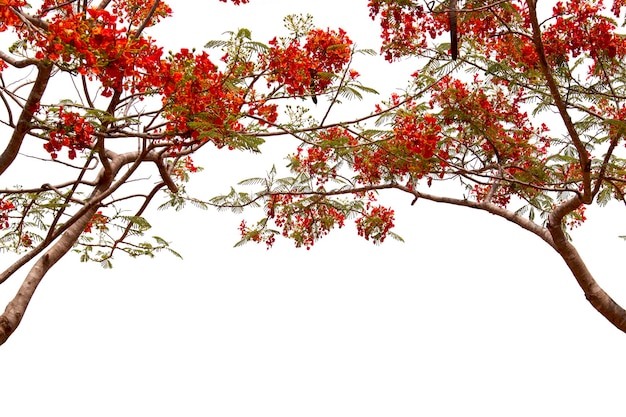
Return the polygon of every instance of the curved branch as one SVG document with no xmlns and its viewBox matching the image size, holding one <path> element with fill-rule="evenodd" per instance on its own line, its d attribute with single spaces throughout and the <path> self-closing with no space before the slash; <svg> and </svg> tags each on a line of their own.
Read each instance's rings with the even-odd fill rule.
<svg viewBox="0 0 626 417">
<path fill-rule="evenodd" d="M 279 195 L 314 195 L 327 197 L 350 194 L 358 194 L 373 191 L 378 191 L 388 189 L 396 189 L 412 195 L 414 199 L 411 205 L 414 205 L 420 198 L 434 202 L 470 208 L 487 212 L 509 221 L 534 234 L 543 240 L 552 247 L 555 248 L 552 237 L 546 228 L 539 225 L 532 221 L 506 209 L 487 202 L 481 202 L 464 199 L 442 196 L 421 192 L 409 187 L 394 183 L 383 184 L 359 187 L 353 187 L 329 191 L 304 191 L 274 192 L 268 191 L 260 194 L 246 203 L 240 205 L 212 204 L 208 204 L 222 208 L 241 208 L 256 204 L 258 200 L 262 199 L 270 194 Z"/>
<path fill-rule="evenodd" d="M 399 184 L 394 184 L 393 187 L 413 195 L 415 198 L 412 204 L 414 204 L 419 198 L 435 202 L 471 208 L 484 211 L 502 218 L 509 221 L 534 234 L 546 242 L 552 247 L 554 247 L 554 243 L 547 229 L 526 218 L 523 217 L 511 211 L 488 202 L 482 202 L 435 195 L 421 192 Z"/>
<path fill-rule="evenodd" d="M 146 28 L 153 16 L 160 3 L 160 0 L 154 0 L 153 4 L 146 17 L 139 27 L 138 28 L 133 34 L 132 36 L 135 38 L 139 38 L 144 29 Z"/>
<path fill-rule="evenodd" d="M 16 68 L 24 68 L 29 66 L 38 65 L 40 61 L 36 59 L 32 58 L 22 59 L 24 60 L 18 60 L 2 51 L 0 51 L 0 59 L 12 66 Z"/>
<path fill-rule="evenodd" d="M 166 167 L 164 161 L 160 159 L 154 161 L 162 178 L 164 183 L 172 193 L 177 194 L 178 192 L 178 188 L 171 177 L 170 173 L 168 172 L 168 168 Z"/>
<path fill-rule="evenodd" d="M 90 220 L 102 201 L 113 193 L 127 181 L 129 177 L 133 174 L 144 160 L 152 161 L 158 156 L 155 154 L 148 155 L 147 151 L 139 152 L 131 152 L 119 155 L 109 151 L 108 155 L 111 159 L 113 170 L 116 174 L 124 166 L 132 162 L 133 164 L 124 174 L 120 179 L 111 184 L 115 176 L 107 176 L 101 171 L 100 175 L 96 182 L 99 186 L 95 188 L 90 197 L 85 203 L 68 221 L 61 225 L 51 234 L 49 239 L 41 243 L 0 273 L 0 285 L 4 282 L 23 266 L 41 253 L 54 241 L 66 231 L 87 212 L 94 211 L 89 218 Z M 108 183 L 108 187 L 101 187 L 102 183 Z"/>
<path fill-rule="evenodd" d="M 118 155 L 110 152 L 112 171 L 110 175 L 102 171 L 98 179 L 98 185 L 94 190 L 85 205 L 65 224 L 57 229 L 52 238 L 60 237 L 55 243 L 51 245 L 47 252 L 38 259 L 28 273 L 14 298 L 8 304 L 4 312 L 0 317 L 0 344 L 4 343 L 17 328 L 32 297 L 37 287 L 50 268 L 72 248 L 99 207 L 101 201 L 122 185 L 144 160 L 152 160 L 158 156 L 144 152 L 132 152 Z M 47 247 L 41 244 L 38 252 L 34 250 L 7 269 L 2 275 L 3 281 L 14 271 Z M 114 183 L 115 175 L 126 165 L 134 161 L 132 167 Z"/>
<path fill-rule="evenodd" d="M 539 59 L 540 66 L 549 88 L 551 96 L 555 104 L 564 123 L 570 138 L 576 149 L 579 156 L 579 160 L 583 174 L 583 190 L 584 202 L 587 204 L 591 203 L 593 196 L 591 191 L 590 164 L 589 156 L 584 144 L 580 138 L 568 112 L 565 104 L 562 98 L 555 80 L 548 64 L 541 35 L 541 29 L 538 21 L 536 7 L 536 0 L 527 0 L 532 28 L 533 34 L 533 39 Z"/>
<path fill-rule="evenodd" d="M 139 209 L 135 214 L 135 216 L 141 216 L 147 208 L 156 195 L 158 191 L 162 189 L 166 184 L 165 182 L 161 182 L 154 186 L 149 195 L 145 196 L 145 201 Z M 130 232 L 132 226 L 129 224 L 124 231 L 121 236 L 117 239 L 115 241 L 111 248 L 110 252 L 107 258 L 111 258 L 114 252 L 122 242 L 123 243 Z"/>
<path fill-rule="evenodd" d="M 39 104 L 51 75 L 52 69 L 51 65 L 42 63 L 38 66 L 39 70 L 38 74 L 31 91 L 26 101 L 10 140 L 5 150 L 0 156 L 0 176 L 4 173 L 13 162 L 17 156 L 23 141 L 31 126 L 31 121 L 35 112 L 37 111 Z"/>
<path fill-rule="evenodd" d="M 570 212 L 582 204 L 581 198 L 575 197 L 564 202 L 560 205 L 550 214 L 549 219 L 548 229 L 553 239 L 555 249 L 565 262 L 577 281 L 591 305 L 611 323 L 621 331 L 626 332 L 626 310 L 613 300 L 598 284 L 588 269 L 577 250 L 568 240 L 562 226 L 562 220 L 565 214 Z"/>
<path fill-rule="evenodd" d="M 17 328 L 32 297 L 37 287 L 50 268 L 68 252 L 81 234 L 95 212 L 97 208 L 93 208 L 86 212 L 75 222 L 68 229 L 63 235 L 59 241 L 54 245 L 41 257 L 37 261 L 30 270 L 14 298 L 9 302 L 4 312 L 0 317 L 0 344 L 3 344 Z"/>
</svg>

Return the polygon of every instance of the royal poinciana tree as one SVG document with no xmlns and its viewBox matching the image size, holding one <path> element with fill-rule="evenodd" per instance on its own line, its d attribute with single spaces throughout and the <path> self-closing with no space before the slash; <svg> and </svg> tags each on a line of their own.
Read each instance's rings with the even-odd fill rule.
<svg viewBox="0 0 626 417">
<path fill-rule="evenodd" d="M 149 35 L 151 27 L 172 11 L 159 0 L 48 0 L 29 5 L 23 0 L 0 0 L 0 31 L 13 35 L 13 43 L 0 53 L 3 142 L 0 158 L 0 245 L 21 255 L 0 276 L 0 284 L 12 279 L 24 281 L 0 318 L 0 344 L 15 331 L 39 283 L 57 261 L 73 250 L 84 261 L 94 260 L 108 267 L 114 254 L 149 255 L 169 249 L 167 241 L 158 237 L 146 239 L 150 203 L 180 209 L 186 202 L 236 209 L 257 205 L 264 211 L 260 221 L 240 223 L 241 243 L 255 241 L 271 246 L 278 235 L 293 239 L 297 246 L 307 247 L 352 217 L 359 235 L 378 243 L 393 235 L 394 211 L 376 202 L 380 190 L 394 189 L 421 199 L 488 211 L 537 235 L 562 256 L 593 306 L 619 329 L 626 330 L 626 312 L 599 287 L 569 240 L 567 230 L 582 223 L 586 206 L 624 199 L 623 136 L 626 131 L 624 82 L 626 43 L 616 31 L 622 0 L 606 11 L 599 2 L 579 0 L 539 6 L 533 1 L 418 2 L 399 0 L 370 0 L 370 15 L 381 23 L 384 55 L 390 62 L 406 56 L 420 57 L 421 69 L 413 74 L 406 92 L 381 101 L 359 119 L 336 122 L 329 117 L 341 102 L 374 91 L 360 84 L 358 73 L 349 66 L 356 51 L 342 29 L 314 29 L 309 18 L 289 17 L 286 35 L 260 44 L 244 28 L 207 45 L 222 50 L 209 57 L 207 52 L 184 49 L 167 55 Z M 197 169 L 192 158 L 199 151 L 258 150 L 263 141 L 277 136 L 294 138 L 297 147 L 289 157 L 290 173 L 271 171 L 269 177 L 247 180 L 252 190 L 236 190 L 216 198 L 187 195 L 185 184 Z M 20 182 L 19 167 L 43 163 L 42 174 Z M 314 102 L 327 107 L 323 120 L 314 120 L 305 110 Z"/>
<path fill-rule="evenodd" d="M 381 22 L 384 57 L 391 62 L 406 57 L 419 57 L 422 64 L 403 95 L 395 95 L 356 124 L 315 122 L 306 130 L 285 130 L 301 142 L 290 158 L 291 177 L 269 176 L 266 189 L 244 195 L 232 193 L 214 201 L 236 207 L 262 202 L 266 215 L 256 224 L 241 223 L 242 239 L 272 244 L 276 235 L 286 236 L 307 247 L 354 215 L 359 236 L 381 243 L 393 227 L 394 211 L 375 203 L 376 193 L 389 189 L 412 195 L 414 203 L 421 199 L 485 211 L 511 222 L 542 239 L 561 256 L 592 306 L 616 327 L 626 332 L 626 311 L 599 286 L 569 238 L 568 230 L 585 222 L 585 209 L 594 204 L 602 206 L 613 199 L 626 204 L 625 136 L 626 132 L 626 39 L 617 29 L 623 26 L 624 0 L 615 0 L 606 9 L 600 0 L 578 0 L 551 2 L 540 0 L 479 0 L 430 2 L 399 0 L 369 0 L 370 15 Z"/>
<path fill-rule="evenodd" d="M 204 148 L 257 151 L 263 136 L 284 132 L 277 124 L 281 103 L 361 87 L 348 65 L 354 52 L 349 38 L 341 29 L 313 29 L 309 18 L 290 17 L 285 35 L 264 44 L 251 41 L 249 30 L 238 30 L 223 41 L 212 44 L 221 48 L 211 59 L 207 52 L 185 49 L 167 54 L 149 34 L 151 27 L 172 13 L 168 5 L 158 0 L 103 0 L 99 3 L 83 0 L 47 0 L 32 5 L 23 0 L 0 0 L 0 30 L 13 38 L 0 53 L 3 140 L 0 167 L 3 188 L 0 192 L 0 246 L 20 254 L 20 258 L 0 274 L 0 285 L 11 279 L 23 279 L 21 286 L 0 317 L 0 344 L 16 330 L 39 283 L 50 269 L 69 252 L 77 252 L 83 261 L 96 261 L 110 267 L 113 255 L 122 252 L 134 257 L 170 249 L 167 241 L 159 237 L 143 237 L 150 225 L 144 213 L 160 194 L 159 205 L 180 208 L 188 199 L 184 184 L 197 169 L 191 156 Z M 20 167 L 27 167 L 27 175 L 20 175 Z"/>
</svg>

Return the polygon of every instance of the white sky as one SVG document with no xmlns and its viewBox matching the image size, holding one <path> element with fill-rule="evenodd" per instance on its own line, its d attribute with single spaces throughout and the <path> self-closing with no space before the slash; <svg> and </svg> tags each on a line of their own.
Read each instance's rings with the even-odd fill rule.
<svg viewBox="0 0 626 417">
<path fill-rule="evenodd" d="M 0 414 L 13 417 L 32 416 L 338 416 L 619 416 L 625 415 L 626 338 L 593 310 L 560 259 L 541 240 L 491 215 L 419 201 L 413 208 L 407 195 L 385 195 L 398 211 L 397 231 L 407 240 L 404 244 L 392 241 L 376 247 L 358 237 L 351 227 L 332 234 L 309 251 L 293 249 L 290 242 L 279 241 L 273 251 L 254 245 L 233 249 L 241 216 L 193 209 L 150 216 L 155 234 L 166 237 L 185 258 L 184 262 L 165 254 L 153 260 L 130 261 L 119 255 L 113 270 L 78 263 L 77 256 L 68 256 L 45 277 L 18 331 L 0 349 Z M 366 1 L 293 1 L 253 0 L 251 5 L 235 7 L 210 0 L 199 2 L 172 0 L 175 17 L 163 23 L 159 35 L 172 48 L 201 45 L 227 31 L 247 26 L 263 42 L 282 31 L 282 16 L 299 11 L 312 13 L 320 27 L 343 27 L 361 47 L 378 49 L 378 29 L 367 17 Z M 622 262 L 626 245 L 616 235 L 626 234 L 626 221 L 615 208 L 589 212 L 589 219 L 574 240 L 603 287 L 622 305 L 626 304 L 626 286 Z M 195 179 L 195 190 L 207 197 L 222 191 L 239 179 L 262 174 L 270 167 L 267 159 L 213 151 L 201 158 L 206 171 Z M 414 69 L 409 62 L 398 74 L 373 58 L 357 68 L 363 75 L 364 83 L 387 92 L 404 86 L 404 78 Z M 13 295 L 22 274 L 0 290 L 2 305 Z"/>
</svg>

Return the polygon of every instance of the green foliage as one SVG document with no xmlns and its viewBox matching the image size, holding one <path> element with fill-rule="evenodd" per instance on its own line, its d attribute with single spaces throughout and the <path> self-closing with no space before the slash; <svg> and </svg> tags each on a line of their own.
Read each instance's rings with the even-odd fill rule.
<svg viewBox="0 0 626 417">
<path fill-rule="evenodd" d="M 306 36 L 310 31 L 314 29 L 313 16 L 309 14 L 304 15 L 300 14 L 292 14 L 287 16 L 283 19 L 284 27 L 288 30 L 291 39 L 297 39 Z"/>
</svg>

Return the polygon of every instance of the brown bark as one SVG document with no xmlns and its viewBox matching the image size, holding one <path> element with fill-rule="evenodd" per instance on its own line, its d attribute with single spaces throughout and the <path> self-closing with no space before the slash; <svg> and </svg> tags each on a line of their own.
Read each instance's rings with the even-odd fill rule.
<svg viewBox="0 0 626 417">
<path fill-rule="evenodd" d="M 590 204 L 600 188 L 601 179 L 599 179 L 596 187 L 592 191 L 589 164 L 589 155 L 571 119 L 566 105 L 560 93 L 547 61 L 542 39 L 540 25 L 537 17 L 536 0 L 527 0 L 533 33 L 533 39 L 539 58 L 540 65 L 556 107 L 564 123 L 570 138 L 577 151 L 583 179 L 582 193 L 558 206 L 549 217 L 549 222 L 547 228 L 552 238 L 553 246 L 568 266 L 588 300 L 596 310 L 621 331 L 626 332 L 626 310 L 618 304 L 598 285 L 576 249 L 568 240 L 563 230 L 563 219 L 565 215 L 576 209 L 583 203 Z M 613 139 L 609 149 L 610 154 L 615 146 L 614 142 L 618 139 Z"/>
<path fill-rule="evenodd" d="M 414 195 L 416 199 L 420 198 L 435 202 L 483 210 L 512 222 L 538 236 L 552 247 L 563 259 L 581 288 L 590 304 L 611 323 L 621 331 L 626 332 L 626 310 L 616 302 L 599 286 L 576 249 L 569 241 L 564 232 L 562 224 L 564 216 L 579 207 L 582 202 L 582 198 L 577 196 L 560 204 L 550 215 L 547 227 L 542 227 L 531 221 L 503 208 L 490 204 L 461 199 L 437 196 L 419 192 L 400 185 L 395 184 L 393 187 Z"/>
<path fill-rule="evenodd" d="M 527 0 L 529 10 L 532 29 L 533 41 L 538 54 L 540 67 L 545 79 L 555 106 L 564 124 L 570 139 L 577 151 L 580 165 L 580 167 L 588 167 L 590 162 L 588 153 L 584 143 L 580 137 L 576 128 L 568 112 L 568 108 L 560 93 L 559 88 L 547 60 L 543 43 L 541 30 L 537 15 L 536 4 L 536 0 Z M 583 201 L 587 204 L 591 204 L 593 197 L 591 190 L 591 178 L 589 169 L 582 169 Z"/>
<path fill-rule="evenodd" d="M 568 240 L 563 230 L 562 224 L 562 220 L 565 215 L 580 205 L 580 199 L 577 197 L 563 203 L 555 209 L 549 217 L 549 222 L 547 227 L 553 239 L 553 246 L 565 262 L 580 286 L 591 305 L 611 323 L 621 331 L 626 332 L 626 310 L 613 300 L 598 284 L 584 262 L 577 250 Z"/>
<path fill-rule="evenodd" d="M 75 222 L 47 252 L 38 259 L 25 278 L 15 297 L 8 304 L 4 313 L 0 317 L 0 345 L 6 341 L 17 328 L 34 293 L 37 287 L 51 267 L 63 257 L 72 247 L 83 231 L 97 209 L 97 205 L 80 217 Z"/>
<path fill-rule="evenodd" d="M 51 75 L 52 66 L 43 63 L 38 66 L 39 71 L 33 86 L 25 103 L 15 128 L 7 146 L 0 156 L 0 175 L 5 172 L 15 159 L 21 147 L 23 141 L 30 128 L 30 124 L 34 114 L 37 109 Z"/>
<path fill-rule="evenodd" d="M 37 260 L 26 276 L 16 295 L 8 304 L 4 312 L 0 317 L 0 345 L 4 343 L 18 327 L 33 295 L 37 287 L 47 273 L 73 246 L 83 232 L 86 226 L 100 206 L 100 202 L 126 182 L 132 174 L 143 162 L 148 161 L 162 163 L 159 153 L 145 151 L 116 154 L 109 151 L 106 156 L 110 159 L 106 169 L 102 168 L 96 181 L 97 185 L 86 204 L 62 227 L 66 229 L 43 255 Z M 116 176 L 120 173 L 121 168 L 130 164 L 130 168 L 116 180 Z"/>
</svg>

